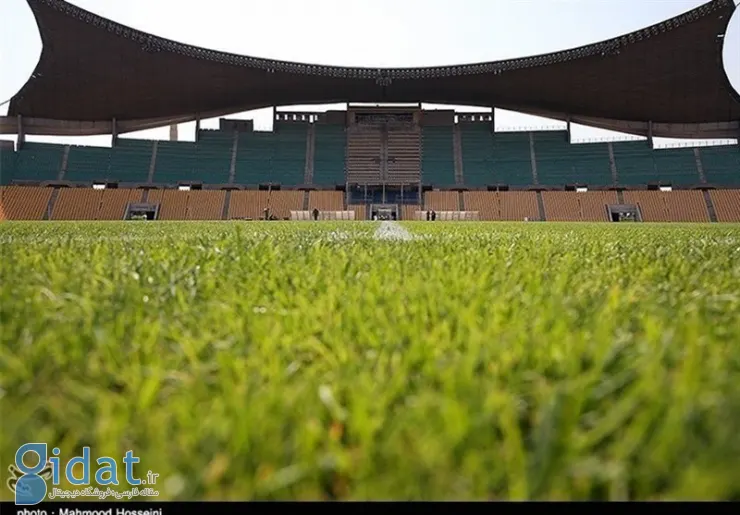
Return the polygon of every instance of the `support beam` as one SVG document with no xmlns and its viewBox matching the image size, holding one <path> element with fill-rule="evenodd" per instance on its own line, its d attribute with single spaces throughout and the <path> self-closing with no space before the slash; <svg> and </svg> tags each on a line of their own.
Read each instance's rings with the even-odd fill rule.
<svg viewBox="0 0 740 515">
<path fill-rule="evenodd" d="M 112 121 L 112 129 L 111 133 L 112 135 L 111 143 L 111 147 L 115 147 L 117 145 L 118 133 L 118 127 L 117 122 L 115 118 L 113 118 Z"/>
<path fill-rule="evenodd" d="M 612 176 L 612 181 L 613 185 L 618 185 L 618 171 L 612 142 L 608 142 L 607 144 L 609 156 L 611 176 Z"/>
<path fill-rule="evenodd" d="M 570 115 L 568 115 L 566 120 L 567 128 L 566 126 L 567 134 L 567 143 L 570 143 L 571 139 L 571 119 Z"/>
<path fill-rule="evenodd" d="M 539 184 L 538 177 L 537 166 L 535 145 L 533 132 L 529 131 L 530 154 L 531 170 L 533 182 L 534 186 Z"/>
<path fill-rule="evenodd" d="M 17 119 L 17 133 L 18 137 L 17 142 L 17 150 L 21 150 L 25 143 L 25 135 L 22 116 L 18 114 Z"/>
<path fill-rule="evenodd" d="M 699 139 L 734 139 L 740 137 L 740 121 L 735 120 L 730 122 L 684 123 L 653 123 L 653 133 L 655 137 Z M 111 135 L 111 121 L 50 120 L 24 116 L 23 122 L 25 135 L 71 136 Z M 603 119 L 571 115 L 572 122 L 581 125 L 645 137 L 648 131 L 647 122 Z M 118 121 L 118 133 L 121 134 L 169 126 L 175 123 L 180 124 L 194 121 L 193 115 L 185 115 L 147 119 Z M 0 116 L 0 134 L 17 134 L 17 117 L 13 116 Z M 531 110 L 519 109 L 523 113 L 565 121 L 565 116 L 551 111 Z M 214 118 L 241 111 L 231 109 L 227 111 L 212 111 L 200 115 L 202 119 Z"/>
<path fill-rule="evenodd" d="M 648 143 L 651 149 L 654 148 L 653 135 L 653 122 L 649 120 L 648 125 Z"/>
<path fill-rule="evenodd" d="M 197 143 L 199 140 L 199 136 L 201 128 L 201 122 L 200 115 L 198 114 L 195 119 L 195 142 Z"/>
</svg>

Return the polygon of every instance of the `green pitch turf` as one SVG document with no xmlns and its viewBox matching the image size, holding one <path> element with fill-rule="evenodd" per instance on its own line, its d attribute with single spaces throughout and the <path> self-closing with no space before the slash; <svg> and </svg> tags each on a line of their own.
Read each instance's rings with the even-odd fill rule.
<svg viewBox="0 0 740 515">
<path fill-rule="evenodd" d="M 196 223 L 42 223 L 0 223 L 0 456 L 4 482 L 19 444 L 42 441 L 61 448 L 64 461 L 90 445 L 92 457 L 122 457 L 129 448 L 141 459 L 134 473 L 156 472 L 161 499 L 740 499 L 740 225 L 405 223 L 394 226 L 390 239 L 376 238 L 380 223 L 288 223 L 232 222 Z M 13 499 L 4 484 L 1 499 Z"/>
</svg>

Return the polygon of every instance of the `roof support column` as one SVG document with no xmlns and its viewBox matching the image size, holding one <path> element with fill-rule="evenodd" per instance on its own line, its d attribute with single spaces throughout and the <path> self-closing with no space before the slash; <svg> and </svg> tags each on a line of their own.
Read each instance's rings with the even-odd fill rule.
<svg viewBox="0 0 740 515">
<path fill-rule="evenodd" d="M 24 131 L 22 115 L 17 115 L 17 133 L 18 137 L 17 142 L 17 150 L 19 150 L 24 146 L 25 140 L 25 135 Z"/>
<path fill-rule="evenodd" d="M 571 139 L 571 119 L 570 115 L 567 115 L 566 123 L 566 127 L 567 135 L 566 134 L 567 139 L 567 143 L 570 143 Z"/>
<path fill-rule="evenodd" d="M 738 120 L 737 123 L 738 123 L 737 138 L 737 144 L 740 148 L 740 120 Z"/>
<path fill-rule="evenodd" d="M 491 132 L 494 133 L 495 133 L 495 106 L 491 106 Z"/>
<path fill-rule="evenodd" d="M 654 147 L 653 142 L 653 122 L 649 120 L 648 125 L 648 143 L 651 149 Z"/>
<path fill-rule="evenodd" d="M 111 146 L 114 147 L 117 145 L 118 133 L 117 121 L 116 118 L 112 118 L 112 135 Z"/>
<path fill-rule="evenodd" d="M 195 142 L 197 143 L 199 140 L 199 135 L 201 127 L 201 123 L 200 116 L 199 114 L 196 115 L 195 126 Z"/>
</svg>

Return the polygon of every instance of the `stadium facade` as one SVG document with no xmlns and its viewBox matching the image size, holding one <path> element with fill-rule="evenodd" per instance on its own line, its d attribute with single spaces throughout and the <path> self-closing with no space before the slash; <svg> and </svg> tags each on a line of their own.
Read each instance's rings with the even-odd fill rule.
<svg viewBox="0 0 740 515">
<path fill-rule="evenodd" d="M 401 218 L 412 218 L 428 208 L 463 218 L 471 212 L 486 220 L 611 220 L 625 210 L 645 221 L 740 221 L 740 174 L 739 145 L 653 149 L 653 137 L 690 138 L 738 138 L 740 134 L 740 97 L 730 84 L 722 63 L 724 34 L 735 9 L 733 0 L 714 0 L 681 15 L 630 34 L 566 51 L 506 61 L 424 68 L 353 68 L 295 63 L 230 54 L 181 44 L 128 28 L 60 0 L 27 0 L 36 18 L 43 43 L 41 58 L 31 78 L 11 100 L 8 116 L 0 118 L 0 133 L 18 135 L 18 146 L 0 146 L 0 182 L 4 185 L 1 217 L 43 219 L 120 219 L 130 215 L 132 207 L 164 219 L 260 218 L 266 211 L 279 219 L 314 209 L 365 218 L 382 206 Z M 276 111 L 273 132 L 255 131 L 250 121 L 221 118 L 219 130 L 200 130 L 200 120 L 258 108 L 348 102 L 347 110 L 321 113 Z M 495 132 L 493 113 L 496 107 L 568 122 L 564 131 Z M 123 133 L 196 120 L 196 142 L 152 141 L 118 138 Z M 571 122 L 646 137 L 643 141 L 570 144 Z M 90 135 L 112 134 L 112 148 L 26 143 L 25 135 Z M 464 114 L 449 110 L 422 110 L 421 102 L 489 107 L 490 114 Z M 380 108 L 357 106 L 361 101 L 400 105 Z"/>
</svg>

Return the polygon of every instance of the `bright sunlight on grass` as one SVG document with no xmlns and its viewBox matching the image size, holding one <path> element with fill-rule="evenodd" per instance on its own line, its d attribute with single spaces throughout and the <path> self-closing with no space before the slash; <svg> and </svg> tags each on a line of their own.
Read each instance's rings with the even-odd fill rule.
<svg viewBox="0 0 740 515">
<path fill-rule="evenodd" d="M 0 353 L 1 458 L 4 475 L 19 444 L 36 440 L 59 446 L 67 459 L 89 444 L 94 457 L 133 449 L 142 460 L 138 467 L 160 473 L 160 499 L 740 499 L 740 226 L 724 225 L 403 223 L 413 239 L 376 239 L 377 223 L 271 223 L 249 222 L 179 223 L 43 223 L 1 223 L 0 315 L 2 346 Z M 4 485 L 2 499 L 13 499 Z"/>
</svg>

